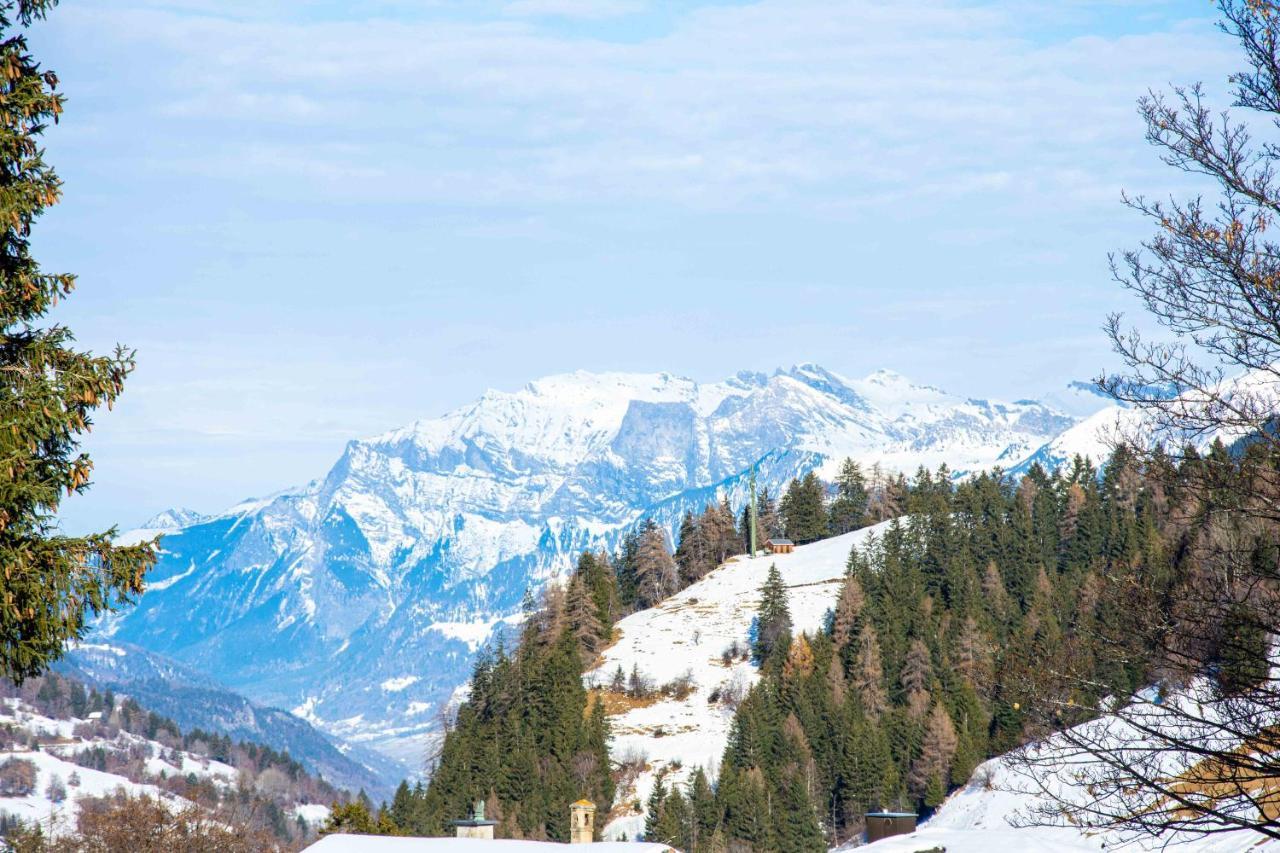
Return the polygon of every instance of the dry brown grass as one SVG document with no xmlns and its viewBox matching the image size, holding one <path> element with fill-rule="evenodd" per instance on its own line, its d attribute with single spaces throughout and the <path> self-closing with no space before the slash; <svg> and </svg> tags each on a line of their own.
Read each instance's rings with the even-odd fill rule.
<svg viewBox="0 0 1280 853">
<path fill-rule="evenodd" d="M 606 716 L 611 717 L 622 715 L 633 709 L 651 706 L 667 698 L 656 692 L 643 698 L 634 698 L 624 693 L 603 689 L 594 689 L 589 691 L 586 712 L 589 715 L 596 701 L 603 701 Z"/>
</svg>

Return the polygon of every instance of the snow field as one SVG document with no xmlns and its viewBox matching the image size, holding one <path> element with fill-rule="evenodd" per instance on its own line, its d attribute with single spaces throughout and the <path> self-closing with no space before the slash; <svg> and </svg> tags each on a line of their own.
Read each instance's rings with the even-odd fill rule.
<svg viewBox="0 0 1280 853">
<path fill-rule="evenodd" d="M 99 747 L 115 750 L 141 745 L 151 752 L 145 763 L 148 774 L 172 776 L 194 774 L 224 786 L 236 785 L 239 771 L 225 763 L 196 757 L 178 750 L 178 764 L 172 763 L 173 751 L 158 743 L 123 731 L 113 740 L 99 738 L 81 739 L 74 736 L 75 727 L 88 721 L 79 719 L 57 720 L 35 713 L 15 698 L 6 698 L 0 705 L 0 727 L 9 727 L 45 739 L 56 739 L 64 742 L 42 743 L 40 749 L 0 751 L 0 763 L 13 758 L 31 761 L 36 766 L 37 778 L 33 793 L 23 797 L 0 797 L 0 812 L 39 824 L 48 832 L 60 832 L 74 828 L 79 809 L 77 801 L 81 798 L 101 797 L 122 790 L 133 796 L 146 795 L 159 799 L 175 808 L 188 805 L 187 801 L 152 784 L 133 782 L 123 776 L 80 766 L 73 761 L 77 754 Z M 56 776 L 66 786 L 66 800 L 56 804 L 48 795 L 48 788 Z M 69 782 L 74 773 L 80 780 L 77 786 Z"/>
<path fill-rule="evenodd" d="M 776 564 L 788 588 L 788 600 L 795 632 L 815 632 L 838 597 L 851 548 L 884 531 L 885 524 L 799 547 L 791 554 L 733 558 L 696 583 L 649 610 L 634 613 L 617 623 L 622 637 L 602 655 L 602 663 L 583 677 L 588 685 L 606 686 L 619 666 L 629 676 L 634 665 L 658 687 L 689 673 L 697 688 L 684 700 L 666 698 L 611 718 L 611 754 L 615 761 L 641 755 L 649 765 L 639 776 L 632 791 L 619 791 L 619 803 L 638 802 L 642 810 L 660 772 L 666 770 L 666 784 L 686 782 L 696 767 L 703 767 L 714 777 L 732 725 L 733 711 L 721 704 L 707 702 L 712 691 L 737 684 L 745 689 L 759 680 L 756 666 L 740 659 L 726 666 L 720 655 L 735 641 L 744 649 L 769 567 Z M 643 828 L 643 811 L 617 817 L 605 826 L 606 839 L 636 838 Z"/>
</svg>

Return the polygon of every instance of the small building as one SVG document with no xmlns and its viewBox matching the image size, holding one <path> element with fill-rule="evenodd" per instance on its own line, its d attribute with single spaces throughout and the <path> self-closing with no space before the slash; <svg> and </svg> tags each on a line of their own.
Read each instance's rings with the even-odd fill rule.
<svg viewBox="0 0 1280 853">
<path fill-rule="evenodd" d="M 468 819 L 451 821 L 456 831 L 456 838 L 493 840 L 494 836 L 494 828 L 497 822 L 485 819 L 485 804 L 483 800 L 479 800 L 474 803 L 472 816 Z"/>
<path fill-rule="evenodd" d="M 865 817 L 865 838 L 868 843 L 899 835 L 910 834 L 916 830 L 917 818 L 916 813 L 880 811 L 867 813 Z"/>
<path fill-rule="evenodd" d="M 594 816 L 597 808 L 594 803 L 584 798 L 571 804 L 570 809 L 571 813 L 570 844 L 590 844 L 594 842 Z"/>
<path fill-rule="evenodd" d="M 792 553 L 795 547 L 794 543 L 789 539 L 785 538 L 770 538 L 766 543 L 767 548 L 771 554 L 783 554 Z"/>
</svg>

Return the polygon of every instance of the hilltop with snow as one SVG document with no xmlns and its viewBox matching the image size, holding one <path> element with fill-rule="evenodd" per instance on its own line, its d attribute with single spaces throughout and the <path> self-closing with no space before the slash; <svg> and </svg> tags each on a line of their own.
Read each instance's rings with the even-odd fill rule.
<svg viewBox="0 0 1280 853">
<path fill-rule="evenodd" d="M 777 494 L 788 480 L 813 468 L 830 477 L 845 456 L 909 472 L 946 463 L 957 473 L 1017 463 L 1076 423 L 1077 418 L 1035 401 L 997 402 L 953 395 L 886 370 L 852 380 L 808 363 L 769 375 L 745 372 L 708 385 L 668 374 L 574 373 L 540 379 L 515 392 L 490 391 L 460 410 L 352 443 L 328 473 L 314 482 L 207 517 L 185 511 L 163 514 L 127 538 L 164 534 L 162 557 L 138 606 L 102 623 L 101 635 L 176 659 L 265 704 L 289 708 L 330 733 L 421 765 L 424 736 L 436 730 L 442 707 L 467 678 L 476 649 L 515 617 L 524 592 L 564 573 L 583 549 L 612 546 L 626 529 L 647 515 L 673 531 L 683 512 L 724 496 L 741 504 L 751 466 L 757 466 L 760 485 Z"/>
<path fill-rule="evenodd" d="M 718 701 L 717 696 L 740 696 L 759 679 L 758 667 L 741 656 L 726 660 L 726 649 L 747 647 L 750 626 L 758 607 L 760 589 L 772 564 L 777 566 L 785 583 L 795 632 L 815 632 L 839 595 L 850 550 L 882 532 L 887 523 L 799 547 L 791 554 L 735 558 L 653 608 L 630 615 L 616 623 L 618 641 L 604 652 L 601 663 L 583 678 L 588 685 L 606 685 L 619 667 L 628 675 L 634 667 L 658 686 L 689 675 L 695 688 L 685 699 L 665 698 L 610 718 L 612 737 L 610 752 L 615 761 L 643 761 L 645 767 L 628 790 L 618 792 L 614 819 L 605 828 L 606 838 L 637 838 L 645 825 L 642 809 L 660 773 L 669 784 L 686 782 L 695 768 L 702 767 L 714 776 L 727 741 L 734 711 L 731 702 Z"/>
</svg>

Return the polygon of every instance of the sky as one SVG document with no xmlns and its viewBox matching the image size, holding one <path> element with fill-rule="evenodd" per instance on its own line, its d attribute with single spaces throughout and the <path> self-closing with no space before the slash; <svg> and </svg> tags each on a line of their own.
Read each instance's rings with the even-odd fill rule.
<svg viewBox="0 0 1280 853">
<path fill-rule="evenodd" d="M 33 241 L 46 269 L 78 273 L 79 289 L 52 315 L 94 351 L 122 342 L 136 349 L 139 365 L 115 411 L 100 413 L 86 447 L 95 458 L 95 487 L 62 507 L 68 531 L 135 525 L 168 506 L 209 512 L 324 475 L 347 441 L 441 414 L 492 388 L 512 390 L 541 375 L 577 369 L 667 371 L 703 380 L 809 361 L 855 377 L 886 367 L 957 393 L 1003 399 L 1036 398 L 1112 365 L 1100 327 L 1108 311 L 1135 309 L 1108 274 L 1107 253 L 1137 245 L 1150 226 L 1120 203 L 1121 191 L 1179 196 L 1199 189 L 1165 168 L 1144 140 L 1134 101 L 1149 89 L 1202 81 L 1220 97 L 1237 56 L 1203 0 L 994 0 L 693 2 L 686 0 L 65 0 L 30 34 L 35 55 L 59 74 L 68 112 L 46 137 L 48 157 L 65 181 L 65 199 L 38 224 Z"/>
</svg>

